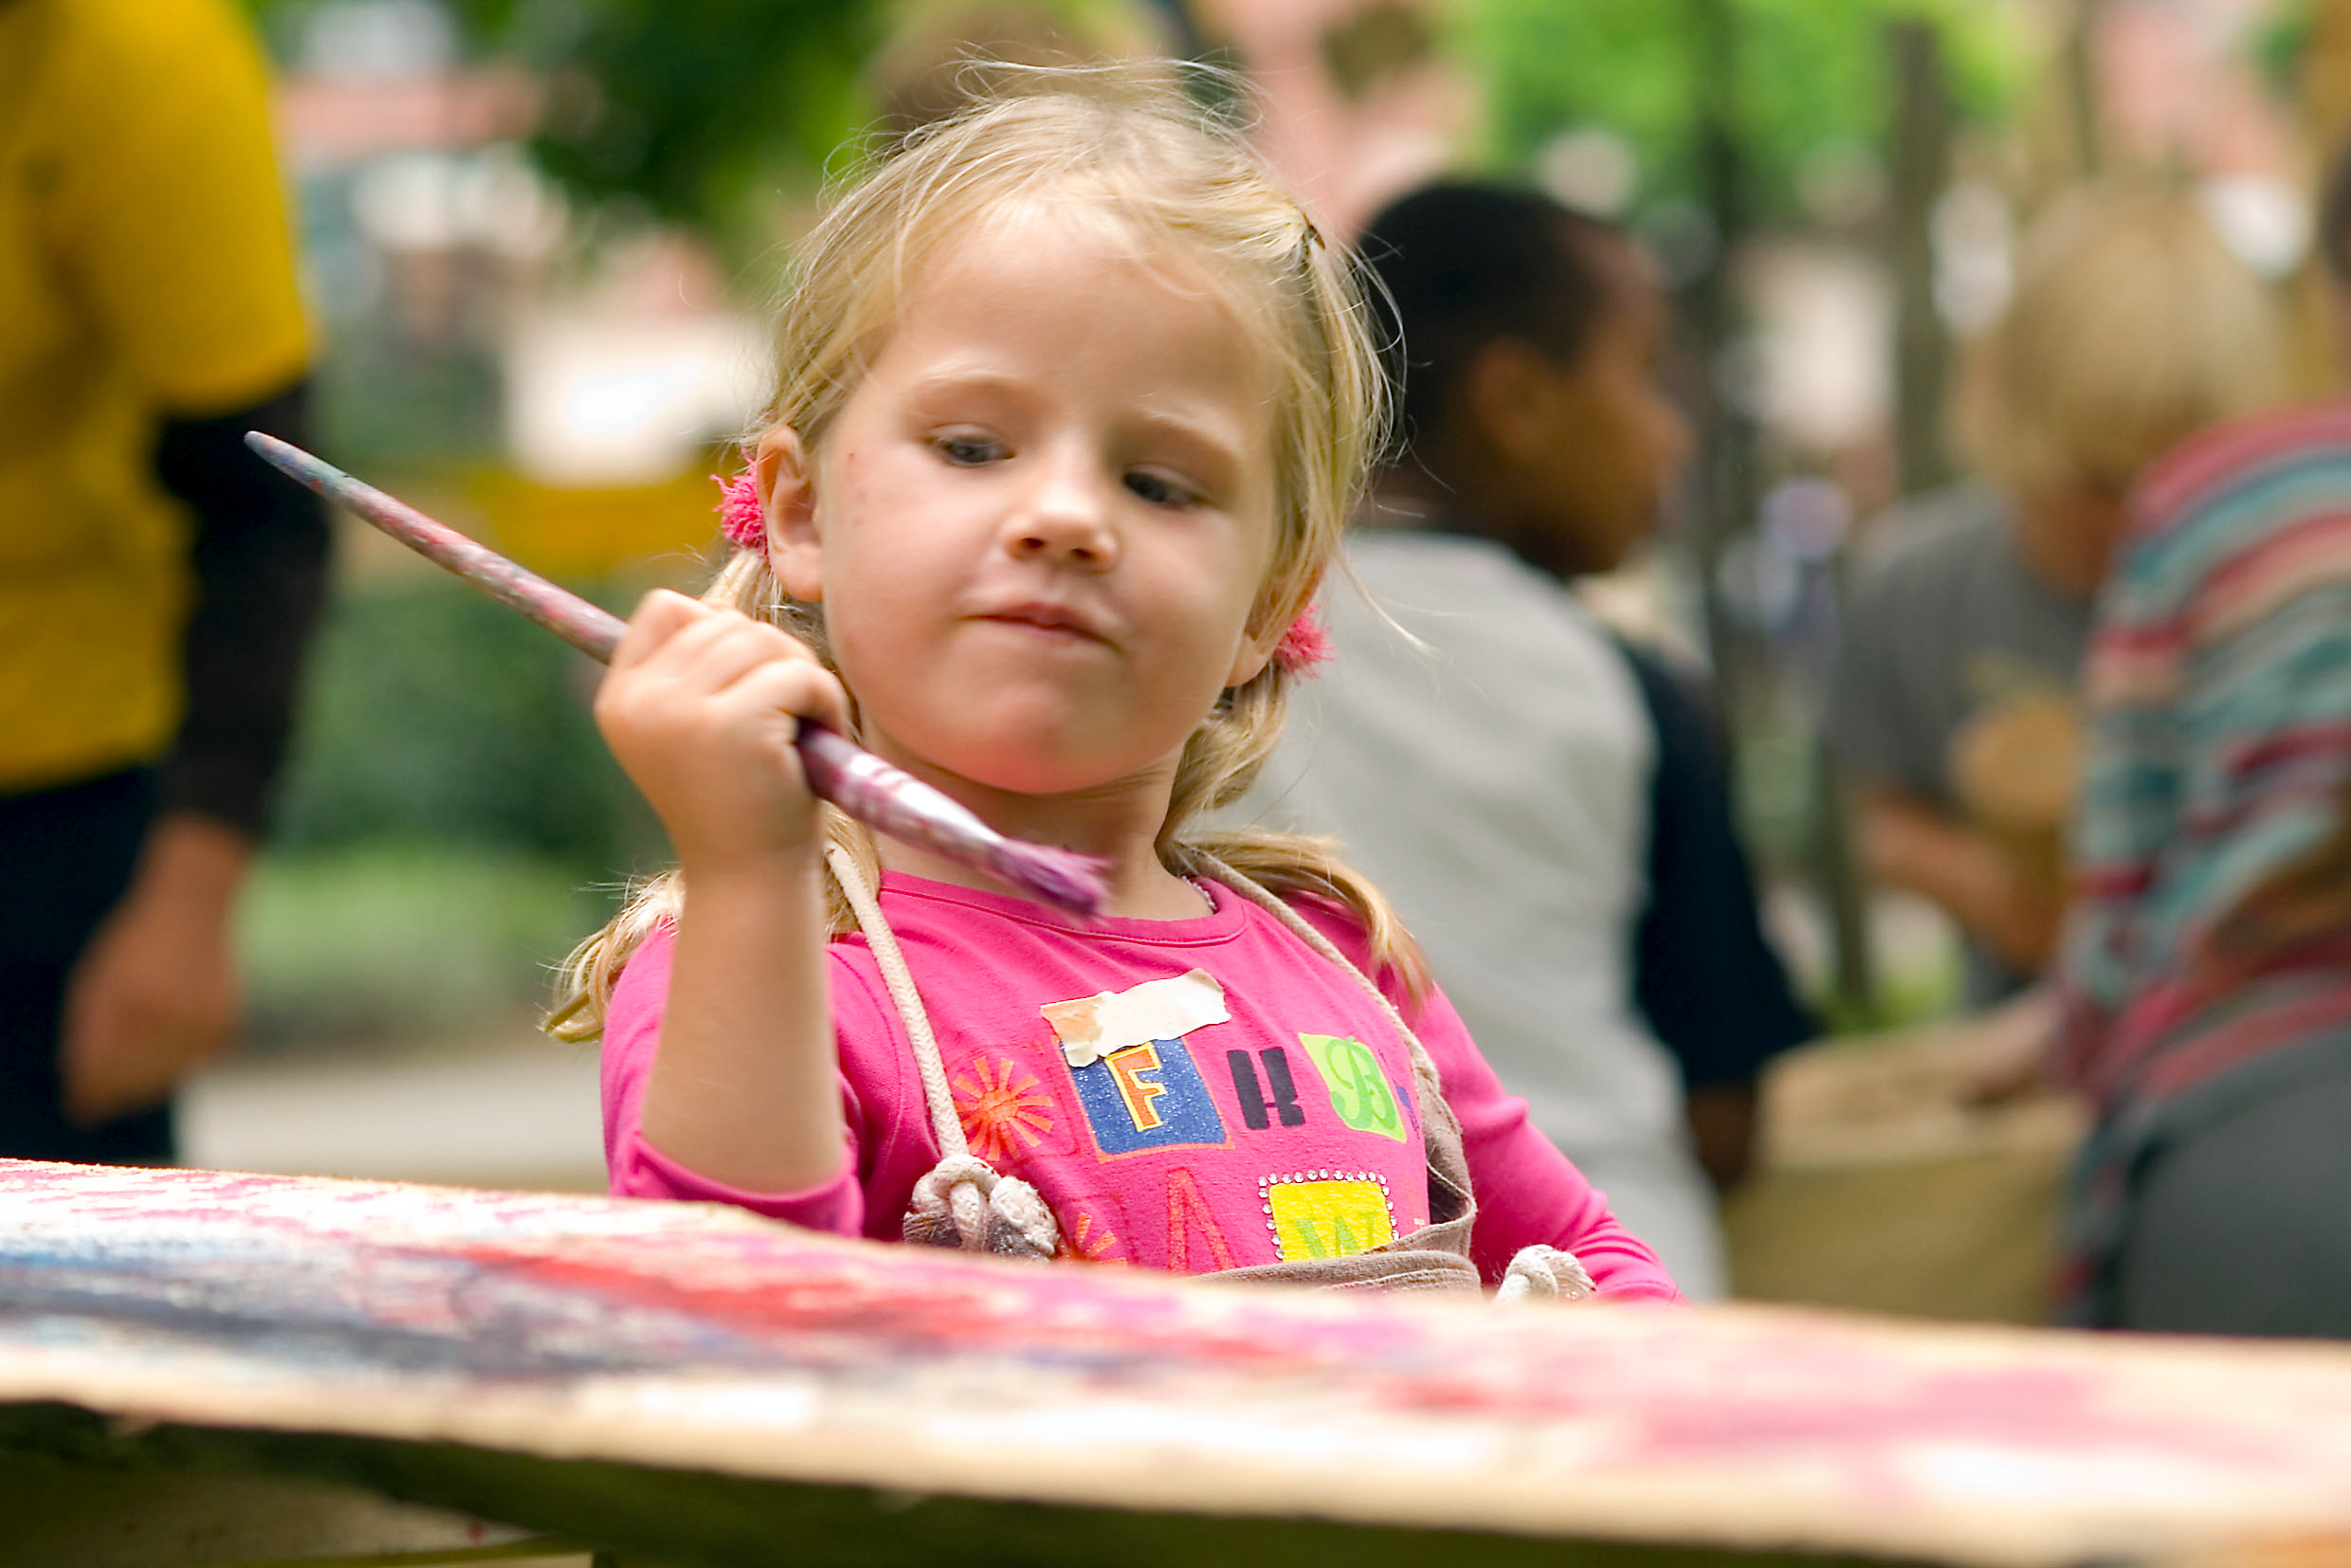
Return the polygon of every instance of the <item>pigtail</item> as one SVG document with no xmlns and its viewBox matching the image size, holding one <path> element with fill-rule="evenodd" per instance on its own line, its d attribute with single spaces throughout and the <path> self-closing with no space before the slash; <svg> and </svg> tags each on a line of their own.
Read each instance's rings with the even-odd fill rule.
<svg viewBox="0 0 2351 1568">
<path fill-rule="evenodd" d="M 1201 875 L 1211 860 L 1220 862 L 1279 895 L 1306 894 L 1335 902 L 1352 914 L 1365 935 L 1368 973 L 1380 979 L 1394 975 L 1415 1002 L 1425 998 L 1431 984 L 1425 957 L 1384 895 L 1338 856 L 1334 840 L 1258 827 L 1194 826 L 1240 799 L 1270 757 L 1284 726 L 1290 674 L 1271 663 L 1255 679 L 1227 693 L 1205 723 L 1193 735 L 1177 766 L 1168 816 L 1157 845 L 1161 863 L 1178 876 Z"/>
<path fill-rule="evenodd" d="M 683 906 L 686 891 L 681 873 L 673 867 L 632 887 L 620 914 L 573 950 L 557 968 L 558 1000 L 541 1025 L 553 1037 L 572 1043 L 592 1043 L 602 1036 L 612 992 L 630 955 L 664 921 L 675 921 Z M 879 854 L 869 830 L 829 803 L 820 805 L 820 830 L 829 843 L 846 849 L 871 885 L 879 885 Z M 855 914 L 838 884 L 829 875 L 824 881 L 829 935 L 836 937 L 858 929 Z"/>
</svg>

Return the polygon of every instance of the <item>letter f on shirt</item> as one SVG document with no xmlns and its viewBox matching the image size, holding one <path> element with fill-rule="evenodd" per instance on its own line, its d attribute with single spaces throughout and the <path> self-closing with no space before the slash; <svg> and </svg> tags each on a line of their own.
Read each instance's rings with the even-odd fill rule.
<svg viewBox="0 0 2351 1568">
<path fill-rule="evenodd" d="M 1187 1048 L 1184 1036 L 1192 1030 L 1229 1020 L 1222 985 L 1205 972 L 1196 970 L 1116 992 L 1043 1005 L 1039 1011 L 1053 1028 L 1099 1152 L 1106 1158 L 1157 1148 L 1224 1145 L 1227 1136 L 1221 1116 Z"/>
<path fill-rule="evenodd" d="M 1113 1073 L 1121 1094 L 1136 1130 L 1144 1131 L 1161 1126 L 1161 1115 L 1153 1101 L 1168 1092 L 1167 1085 L 1157 1078 L 1163 1066 L 1156 1043 L 1146 1042 L 1109 1055 L 1103 1059 Z"/>
</svg>

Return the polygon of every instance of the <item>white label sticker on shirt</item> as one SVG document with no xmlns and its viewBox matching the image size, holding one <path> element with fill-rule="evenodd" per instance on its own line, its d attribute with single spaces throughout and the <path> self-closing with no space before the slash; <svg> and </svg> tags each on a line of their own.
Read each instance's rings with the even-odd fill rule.
<svg viewBox="0 0 2351 1568">
<path fill-rule="evenodd" d="M 1198 1028 L 1229 1020 L 1221 984 L 1206 972 L 1195 969 L 1178 976 L 1145 982 L 1122 992 L 1103 992 L 1085 998 L 1047 1004 L 1039 1010 L 1054 1029 L 1068 1066 L 1078 1069 L 1122 1049 L 1148 1042 L 1177 1039 Z"/>
</svg>

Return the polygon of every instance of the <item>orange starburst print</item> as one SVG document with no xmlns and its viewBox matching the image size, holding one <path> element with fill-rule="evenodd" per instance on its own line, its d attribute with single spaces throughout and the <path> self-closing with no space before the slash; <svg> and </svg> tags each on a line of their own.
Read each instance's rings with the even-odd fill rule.
<svg viewBox="0 0 2351 1568">
<path fill-rule="evenodd" d="M 1063 1231 L 1055 1250 L 1056 1260 L 1122 1264 L 1126 1261 L 1114 1255 L 1120 1241 L 1107 1225 L 1098 1224 L 1090 1212 L 1079 1211 L 1074 1228 Z"/>
<path fill-rule="evenodd" d="M 1053 1128 L 1050 1102 L 1035 1076 L 1009 1059 L 982 1057 L 951 1081 L 958 1114 L 974 1154 L 994 1165 L 1008 1162 Z"/>
</svg>

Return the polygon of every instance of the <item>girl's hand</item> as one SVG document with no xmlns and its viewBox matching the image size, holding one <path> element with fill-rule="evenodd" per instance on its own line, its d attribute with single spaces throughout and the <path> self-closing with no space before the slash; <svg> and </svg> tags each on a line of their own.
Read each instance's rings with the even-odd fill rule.
<svg viewBox="0 0 2351 1568">
<path fill-rule="evenodd" d="M 846 691 L 805 645 L 778 629 L 733 611 L 714 609 L 668 590 L 648 593 L 631 619 L 596 695 L 593 714 L 609 746 L 666 827 L 683 869 L 721 870 L 806 852 L 814 836 L 814 805 L 794 745 L 801 715 L 845 732 L 848 729 Z"/>
</svg>

